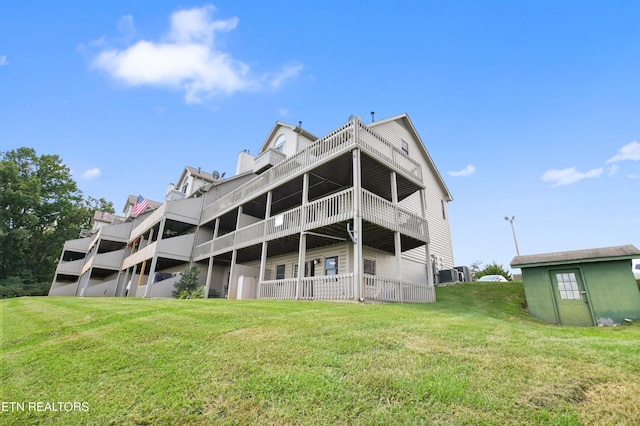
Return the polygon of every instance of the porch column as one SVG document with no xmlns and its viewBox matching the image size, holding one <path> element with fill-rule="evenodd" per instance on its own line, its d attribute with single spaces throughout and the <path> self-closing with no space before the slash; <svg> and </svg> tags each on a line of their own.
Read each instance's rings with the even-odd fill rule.
<svg viewBox="0 0 640 426">
<path fill-rule="evenodd" d="M 145 298 L 150 296 L 150 288 L 153 282 L 155 271 L 157 264 L 157 256 L 158 258 L 157 251 L 158 245 L 162 239 L 162 236 L 164 232 L 164 228 L 166 223 L 166 219 L 164 216 L 161 220 L 160 225 L 158 231 L 158 237 L 156 241 L 156 249 L 153 255 L 152 261 L 147 281 L 147 285 L 145 289 Z M 149 240 L 149 244 L 152 240 L 153 227 L 150 231 Z"/>
<path fill-rule="evenodd" d="M 399 229 L 399 219 L 398 202 L 397 179 L 397 174 L 395 171 L 391 171 L 391 187 L 392 201 L 394 208 L 394 225 L 396 229 L 394 232 L 395 263 L 396 272 L 395 279 L 402 279 L 401 258 L 402 249 L 401 246 L 401 237 Z"/>
<path fill-rule="evenodd" d="M 204 294 L 204 298 L 208 298 L 212 278 L 212 274 L 214 261 L 214 256 L 209 256 L 207 275 Z M 213 240 L 216 238 L 219 230 L 219 226 L 220 218 L 216 218 L 214 223 L 214 227 L 212 239 Z"/>
<path fill-rule="evenodd" d="M 203 296 L 205 299 L 208 298 L 210 287 L 212 275 L 214 260 L 213 256 L 210 256 L 208 260 L 208 266 L 207 275 L 206 279 L 204 292 Z"/>
<path fill-rule="evenodd" d="M 85 273 L 80 276 L 79 283 L 80 292 L 79 296 L 84 298 L 86 290 L 86 289 L 90 280 L 90 276 L 91 274 L 92 268 L 87 269 Z"/>
<path fill-rule="evenodd" d="M 131 268 L 126 268 L 124 271 L 124 278 L 122 284 L 122 286 L 120 286 L 120 291 L 115 295 L 116 297 L 121 296 L 125 297 L 129 295 L 124 295 L 127 293 L 126 288 L 128 282 L 129 274 L 129 269 Z M 119 279 L 122 275 L 122 271 L 123 270 L 119 271 L 118 277 Z"/>
<path fill-rule="evenodd" d="M 361 170 L 361 152 L 359 148 L 352 151 L 353 163 L 353 187 L 354 191 L 353 214 L 354 229 L 353 232 L 355 241 L 354 250 L 354 299 L 363 301 L 365 297 L 363 268 L 362 247 L 362 193 Z M 354 131 L 357 141 L 357 130 L 356 123 L 354 120 Z"/>
<path fill-rule="evenodd" d="M 268 191 L 265 209 L 264 228 L 263 237 L 260 266 L 259 273 L 259 277 L 257 285 L 257 293 L 256 298 L 260 299 L 261 288 L 261 284 L 264 280 L 264 276 L 265 272 L 267 256 L 268 247 L 267 236 L 267 222 L 271 215 L 272 191 Z"/>
<path fill-rule="evenodd" d="M 427 270 L 427 281 L 429 285 L 434 286 L 434 276 L 430 252 L 430 241 L 429 228 L 427 225 L 427 229 L 425 229 L 426 238 L 425 247 L 425 258 Z M 426 197 L 425 188 L 419 191 L 420 196 L 420 200 L 422 219 L 428 224 L 426 214 Z"/>
<path fill-rule="evenodd" d="M 305 211 L 308 200 L 309 178 L 309 174 L 305 173 L 303 176 L 303 188 L 300 212 L 300 232 L 299 245 L 298 268 L 295 299 L 300 300 L 302 289 L 302 282 L 305 268 L 306 250 L 306 234 L 304 230 L 306 219 Z"/>
<path fill-rule="evenodd" d="M 236 269 L 237 255 L 236 243 L 235 241 L 240 224 L 240 220 L 242 215 L 243 209 L 242 204 L 238 208 L 238 213 L 236 222 L 236 226 L 234 232 L 234 238 L 231 262 L 230 269 L 228 289 L 228 298 L 233 299 L 237 299 L 237 279 L 234 275 Z M 231 291 L 233 288 L 233 292 Z"/>
</svg>

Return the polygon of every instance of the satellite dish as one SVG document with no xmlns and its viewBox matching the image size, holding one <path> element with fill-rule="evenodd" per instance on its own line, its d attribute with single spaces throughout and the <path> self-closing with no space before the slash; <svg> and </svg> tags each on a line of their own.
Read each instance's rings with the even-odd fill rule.
<svg viewBox="0 0 640 426">
<path fill-rule="evenodd" d="M 215 179 L 218 179 L 220 176 L 219 172 L 216 170 L 215 169 L 212 173 L 212 177 Z"/>
</svg>

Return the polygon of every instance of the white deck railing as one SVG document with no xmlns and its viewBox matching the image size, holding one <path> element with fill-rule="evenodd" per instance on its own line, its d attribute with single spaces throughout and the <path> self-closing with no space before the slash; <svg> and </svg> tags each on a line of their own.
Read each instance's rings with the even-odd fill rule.
<svg viewBox="0 0 640 426">
<path fill-rule="evenodd" d="M 195 260 L 201 260 L 209 256 L 214 256 L 228 251 L 234 248 L 239 249 L 266 241 L 275 239 L 329 225 L 347 220 L 353 216 L 353 189 L 350 188 L 315 201 L 304 206 L 303 224 L 301 227 L 301 206 L 232 232 L 197 246 L 195 250 Z M 363 189 L 363 218 L 368 221 L 426 242 L 428 241 L 428 228 L 426 219 L 399 207 L 394 207 L 392 202 Z"/>
<path fill-rule="evenodd" d="M 391 202 L 373 193 L 363 189 L 362 208 L 363 219 L 381 226 L 413 237 L 421 241 L 428 242 L 428 226 L 427 221 L 420 216 L 405 209 L 396 206 Z"/>
<path fill-rule="evenodd" d="M 291 300 L 298 298 L 305 300 L 354 300 L 354 273 L 347 274 L 307 277 L 303 277 L 300 289 L 296 292 L 297 282 L 296 278 L 263 281 L 258 284 L 258 299 Z M 363 283 L 364 299 L 370 301 L 416 303 L 435 302 L 435 288 L 427 284 L 382 277 L 365 274 Z"/>
<path fill-rule="evenodd" d="M 386 302 L 399 302 L 416 303 L 435 302 L 435 288 L 425 283 L 420 283 L 405 281 L 397 279 L 381 277 L 365 274 L 364 277 L 365 300 L 370 300 Z"/>
<path fill-rule="evenodd" d="M 301 232 L 300 224 L 302 207 L 298 207 L 224 235 L 211 241 L 198 245 L 195 250 L 195 259 L 200 260 L 209 256 L 214 256 L 227 251 L 234 247 L 238 249 L 256 244 L 266 240 L 272 240 Z M 353 189 L 347 189 L 304 206 L 304 226 L 302 230 L 307 230 L 345 220 L 351 216 L 353 211 Z"/>
<path fill-rule="evenodd" d="M 359 131 L 358 144 L 368 153 L 384 162 L 389 163 L 395 168 L 402 171 L 412 177 L 417 181 L 422 182 L 422 173 L 421 166 L 417 162 L 407 155 L 400 149 L 391 144 L 373 130 L 359 123 Z"/>
<path fill-rule="evenodd" d="M 368 128 L 358 120 L 353 120 L 313 143 L 305 149 L 297 153 L 253 179 L 245 185 L 218 200 L 204 209 L 202 213 L 200 222 L 205 223 L 213 219 L 220 213 L 271 189 L 276 185 L 301 172 L 308 168 L 344 151 L 351 149 L 357 146 L 370 155 L 388 164 L 412 178 L 418 183 L 422 184 L 422 172 L 420 164 L 372 130 Z M 354 133 L 358 134 L 357 140 L 354 137 Z M 357 132 L 353 131 L 356 125 Z"/>
<path fill-rule="evenodd" d="M 291 279 L 275 280 L 263 281 L 258 284 L 258 298 L 263 299 L 286 300 L 293 300 L 296 296 L 296 291 L 297 279 L 293 278 Z"/>
</svg>

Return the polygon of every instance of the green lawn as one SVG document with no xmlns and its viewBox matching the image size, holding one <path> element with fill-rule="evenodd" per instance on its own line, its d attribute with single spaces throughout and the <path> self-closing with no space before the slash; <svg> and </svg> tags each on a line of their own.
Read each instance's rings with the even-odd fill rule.
<svg viewBox="0 0 640 426">
<path fill-rule="evenodd" d="M 523 308 L 524 295 L 521 283 L 475 283 L 437 289 L 437 303 L 420 305 L 208 300 L 165 300 L 37 297 L 2 300 L 2 372 L 0 424 L 134 424 L 138 425 L 215 424 L 475 424 L 612 424 L 640 424 L 640 323 L 612 328 L 582 328 L 547 325 L 530 318 Z"/>
</svg>

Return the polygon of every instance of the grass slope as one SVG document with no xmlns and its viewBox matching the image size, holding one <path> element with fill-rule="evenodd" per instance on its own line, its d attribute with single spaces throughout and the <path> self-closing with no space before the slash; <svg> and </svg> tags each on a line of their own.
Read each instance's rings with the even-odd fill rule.
<svg viewBox="0 0 640 426">
<path fill-rule="evenodd" d="M 37 297 L 3 300 L 0 304 L 2 316 L 1 424 L 154 424 L 496 424 L 640 424 L 640 324 L 611 328 L 582 328 L 553 326 L 533 320 L 523 310 L 524 295 L 521 283 L 475 283 L 437 289 L 438 303 L 423 305 L 204 300 L 165 300 Z M 82 402 L 87 411 L 52 411 L 43 403 Z M 40 402 L 42 411 L 29 409 L 28 402 Z M 25 410 L 9 405 L 10 401 L 25 403 Z"/>
</svg>

